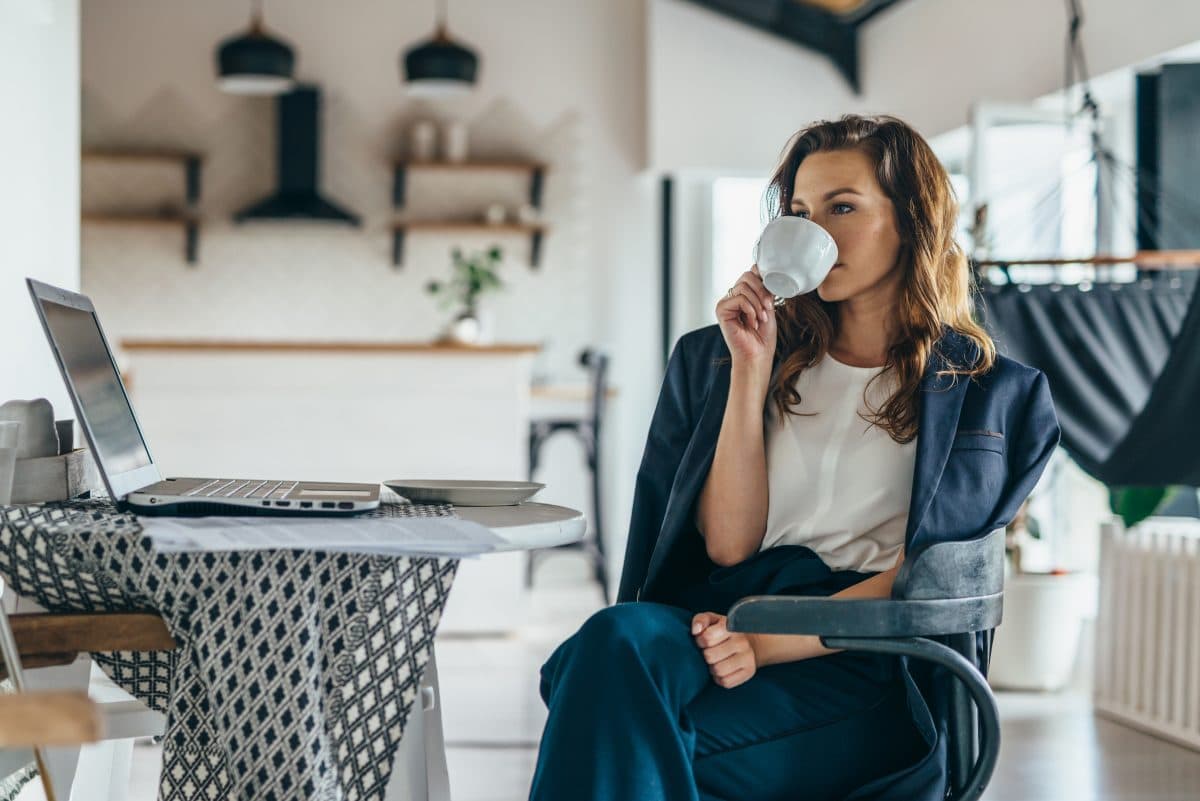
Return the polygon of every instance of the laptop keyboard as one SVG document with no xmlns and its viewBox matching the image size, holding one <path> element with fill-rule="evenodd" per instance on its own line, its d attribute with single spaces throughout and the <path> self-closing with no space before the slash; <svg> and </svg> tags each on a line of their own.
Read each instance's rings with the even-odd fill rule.
<svg viewBox="0 0 1200 801">
<path fill-rule="evenodd" d="M 185 496 L 264 499 L 270 497 L 282 499 L 298 487 L 299 482 L 259 480 L 215 479 L 203 485 L 187 492 Z"/>
</svg>

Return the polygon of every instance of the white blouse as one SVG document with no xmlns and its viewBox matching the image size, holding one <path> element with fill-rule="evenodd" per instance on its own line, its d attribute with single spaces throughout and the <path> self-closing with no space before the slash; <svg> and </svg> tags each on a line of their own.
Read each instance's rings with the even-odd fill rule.
<svg viewBox="0 0 1200 801">
<path fill-rule="evenodd" d="M 898 445 L 881 426 L 873 426 L 859 414 L 869 415 L 879 409 L 895 389 L 895 375 L 890 372 L 866 388 L 868 383 L 882 368 L 848 366 L 827 355 L 812 367 L 801 372 L 795 385 L 802 402 L 792 410 L 817 413 L 810 416 L 785 415 L 781 421 L 772 403 L 767 404 L 766 451 L 769 492 L 768 520 L 761 550 L 785 544 L 807 545 L 832 569 L 877 572 L 894 568 L 903 546 L 915 463 L 916 440 Z"/>
</svg>

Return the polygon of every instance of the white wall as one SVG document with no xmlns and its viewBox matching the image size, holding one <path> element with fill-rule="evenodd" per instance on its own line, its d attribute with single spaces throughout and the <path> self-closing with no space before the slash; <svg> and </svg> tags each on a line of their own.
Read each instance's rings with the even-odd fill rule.
<svg viewBox="0 0 1200 801">
<path fill-rule="evenodd" d="M 1062 86 L 1067 23 L 1065 3 L 1042 0 L 904 0 L 866 23 L 860 33 L 860 81 L 864 93 L 858 97 L 825 57 L 681 0 L 651 0 L 648 31 L 650 165 L 656 169 L 708 168 L 766 171 L 774 164 L 789 135 L 808 122 L 852 112 L 893 112 L 930 137 L 966 123 L 970 104 L 978 99 L 1026 102 Z M 1082 39 L 1091 73 L 1098 75 L 1200 39 L 1200 4 L 1190 0 L 1091 0 L 1085 3 Z"/>
<path fill-rule="evenodd" d="M 69 289 L 79 287 L 79 207 L 78 203 L 79 79 L 78 0 L 31 0 L 27 2 L 0 2 L 0 100 L 5 110 L 0 128 L 0 366 L 0 401 L 16 398 L 49 397 L 60 417 L 74 417 L 60 377 L 35 316 L 23 279 L 28 275 Z"/>
<path fill-rule="evenodd" d="M 604 312 L 605 287 L 613 282 L 634 177 L 644 162 L 641 45 L 641 2 L 459 2 L 451 5 L 451 32 L 481 53 L 481 81 L 473 96 L 438 105 L 411 101 L 404 95 L 396 64 L 402 52 L 431 31 L 433 4 L 362 0 L 346 3 L 268 3 L 267 26 L 295 46 L 299 78 L 319 84 L 323 93 L 322 185 L 326 193 L 364 216 L 363 229 L 306 223 L 230 224 L 230 213 L 268 193 L 274 184 L 275 101 L 224 95 L 215 87 L 212 62 L 216 42 L 244 27 L 247 3 L 235 0 L 199 4 L 180 0 L 112 0 L 83 7 L 84 141 L 89 145 L 145 144 L 193 148 L 205 154 L 199 266 L 183 265 L 180 231 L 84 226 L 83 283 L 106 308 L 107 324 L 116 338 L 139 335 L 426 339 L 436 334 L 448 316 L 422 290 L 427 281 L 449 270 L 449 238 L 410 234 L 401 271 L 390 264 L 391 160 L 403 152 L 407 123 L 420 116 L 468 120 L 474 151 L 482 155 L 521 153 L 551 161 L 545 207 L 552 226 L 539 272 L 527 268 L 528 240 L 518 237 L 496 238 L 509 255 L 503 273 L 511 288 L 491 300 L 498 340 L 547 340 L 547 369 L 569 370 L 578 346 L 596 338 Z M 512 205 L 523 201 L 528 182 L 514 177 L 412 175 L 407 214 L 429 217 L 480 211 L 492 196 Z M 178 171 L 124 164 L 115 166 L 84 165 L 84 208 L 145 207 L 180 198 Z M 493 237 L 464 240 L 464 247 L 485 247 Z M 634 205 L 635 221 L 652 226 L 654 209 L 642 218 Z"/>
<path fill-rule="evenodd" d="M 242 0 L 104 0 L 83 7 L 83 138 L 86 145 L 187 147 L 205 153 L 199 265 L 184 264 L 180 230 L 84 226 L 82 282 L 102 312 L 112 340 L 133 336 L 274 339 L 429 340 L 449 317 L 422 290 L 428 280 L 448 273 L 450 239 L 430 235 L 410 236 L 403 270 L 391 267 L 391 160 L 404 153 L 404 134 L 412 120 L 424 116 L 467 120 L 474 152 L 483 156 L 521 154 L 550 161 L 544 205 L 551 227 L 537 272 L 527 267 L 528 240 L 504 237 L 506 291 L 486 302 L 498 341 L 544 343 L 534 371 L 566 381 L 583 381 L 576 354 L 587 344 L 605 344 L 612 349 L 612 380 L 619 388 L 608 432 L 608 521 L 619 561 L 637 463 L 661 376 L 657 344 L 656 184 L 645 175 L 644 0 L 457 0 L 449 4 L 451 33 L 481 54 L 480 84 L 472 96 L 438 105 L 411 101 L 403 92 L 397 62 L 407 47 L 431 34 L 435 4 L 371 0 L 266 4 L 266 26 L 296 48 L 298 77 L 323 88 L 322 179 L 323 191 L 365 218 L 361 229 L 290 223 L 231 224 L 230 213 L 270 192 L 274 180 L 275 118 L 273 101 L 224 95 L 215 88 L 212 56 L 219 40 L 245 28 L 248 4 Z M 429 217 L 481 209 L 493 197 L 511 206 L 524 201 L 528 183 L 508 176 L 412 176 L 408 212 Z M 125 208 L 180 201 L 180 175 L 170 167 L 84 165 L 84 208 Z M 579 458 L 567 453 L 539 477 L 551 485 L 542 497 L 584 509 L 586 494 L 556 495 L 556 485 L 575 482 Z M 465 248 L 487 246 L 490 236 L 462 241 Z"/>
</svg>

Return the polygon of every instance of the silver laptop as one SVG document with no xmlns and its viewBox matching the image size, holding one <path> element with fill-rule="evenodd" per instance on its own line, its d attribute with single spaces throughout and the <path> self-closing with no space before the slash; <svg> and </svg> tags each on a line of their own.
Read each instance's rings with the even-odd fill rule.
<svg viewBox="0 0 1200 801">
<path fill-rule="evenodd" d="M 74 405 L 77 416 L 110 496 L 121 508 L 144 514 L 193 515 L 349 515 L 373 509 L 379 506 L 379 485 L 282 480 L 195 478 L 163 478 L 153 460 L 92 303 L 88 297 L 27 278 L 33 301 Z"/>
</svg>

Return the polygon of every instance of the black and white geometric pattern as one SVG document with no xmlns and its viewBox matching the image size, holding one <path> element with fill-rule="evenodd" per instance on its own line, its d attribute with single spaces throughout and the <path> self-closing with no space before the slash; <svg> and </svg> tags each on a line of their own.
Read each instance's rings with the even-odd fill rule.
<svg viewBox="0 0 1200 801">
<path fill-rule="evenodd" d="M 383 798 L 391 767 L 457 566 L 456 560 L 288 550 L 161 554 L 153 552 L 135 516 L 118 512 L 108 499 L 0 508 L 0 574 L 20 594 L 53 611 L 153 610 L 163 617 L 178 647 L 172 652 L 118 652 L 92 655 L 113 681 L 167 717 L 159 801 L 202 799 L 322 799 L 354 801 Z M 384 504 L 370 516 L 452 516 L 449 505 Z"/>
</svg>

